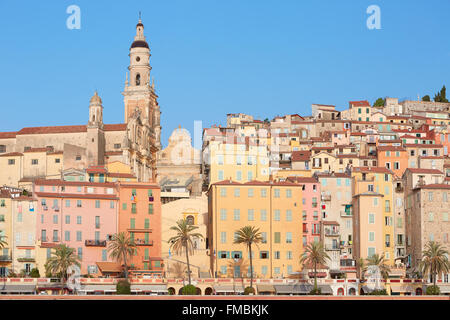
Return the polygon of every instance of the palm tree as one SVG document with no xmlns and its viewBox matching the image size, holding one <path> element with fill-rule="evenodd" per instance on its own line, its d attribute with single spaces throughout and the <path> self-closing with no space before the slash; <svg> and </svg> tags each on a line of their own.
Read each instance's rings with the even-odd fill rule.
<svg viewBox="0 0 450 320">
<path fill-rule="evenodd" d="M 184 278 L 184 277 L 186 273 L 186 266 L 178 261 L 171 266 L 170 271 L 173 275 L 174 273 L 175 278 Z"/>
<path fill-rule="evenodd" d="M 419 264 L 419 268 L 424 275 L 432 275 L 433 282 L 433 286 L 436 287 L 437 274 L 442 273 L 450 273 L 450 264 L 448 258 L 448 252 L 440 243 L 433 241 L 429 241 L 426 245 L 423 252 L 423 256 L 422 260 Z"/>
<path fill-rule="evenodd" d="M 0 249 L 6 248 L 5 247 L 9 244 L 3 239 L 6 239 L 6 236 L 0 236 Z"/>
<path fill-rule="evenodd" d="M 377 266 L 382 276 L 385 281 L 387 279 L 391 270 L 390 269 L 386 262 L 384 254 L 380 255 L 376 253 L 366 259 L 367 263 L 367 266 Z"/>
<path fill-rule="evenodd" d="M 358 262 L 358 266 L 360 273 L 360 280 L 361 282 L 364 281 L 365 273 L 367 270 L 367 266 L 364 259 L 362 258 L 360 258 Z"/>
<path fill-rule="evenodd" d="M 109 256 L 119 262 L 123 262 L 124 268 L 125 278 L 128 279 L 128 262 L 131 257 L 135 251 L 136 247 L 134 240 L 129 237 L 126 232 L 121 232 L 114 235 L 111 241 L 108 245 Z"/>
<path fill-rule="evenodd" d="M 317 265 L 326 265 L 326 260 L 330 260 L 330 258 L 326 252 L 322 243 L 316 241 L 311 243 L 310 243 L 305 247 L 305 251 L 300 259 L 300 263 L 304 264 L 313 265 L 314 267 L 314 291 L 317 291 Z"/>
<path fill-rule="evenodd" d="M 240 229 L 236 231 L 236 237 L 234 240 L 234 244 L 245 244 L 249 252 L 250 268 L 250 288 L 252 288 L 253 282 L 253 271 L 252 243 L 257 245 L 263 240 L 261 232 L 259 232 L 259 228 L 252 226 L 245 226 Z"/>
<path fill-rule="evenodd" d="M 170 238 L 168 242 L 173 250 L 175 254 L 180 254 L 184 251 L 186 255 L 187 268 L 189 285 L 191 284 L 191 275 L 189 259 L 189 255 L 193 254 L 194 248 L 193 240 L 196 238 L 204 238 L 200 233 L 193 233 L 194 229 L 195 231 L 199 227 L 191 225 L 186 219 L 182 219 L 176 222 L 176 226 L 173 226 L 169 229 L 176 232 L 176 235 Z"/>
<path fill-rule="evenodd" d="M 81 268 L 80 258 L 75 253 L 75 249 L 71 248 L 64 244 L 60 244 L 54 248 L 54 250 L 52 253 L 52 257 L 49 258 L 45 264 L 45 268 L 48 272 L 53 274 L 58 275 L 63 283 L 67 280 L 68 276 L 67 272 L 69 267 L 74 265 Z"/>
</svg>

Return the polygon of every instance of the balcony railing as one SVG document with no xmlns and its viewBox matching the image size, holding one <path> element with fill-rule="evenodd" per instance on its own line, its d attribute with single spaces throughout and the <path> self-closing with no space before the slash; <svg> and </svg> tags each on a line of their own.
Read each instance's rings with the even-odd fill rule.
<svg viewBox="0 0 450 320">
<path fill-rule="evenodd" d="M 93 246 L 102 247 L 106 247 L 106 240 L 85 240 L 85 246 Z"/>
<path fill-rule="evenodd" d="M 21 257 L 17 258 L 17 261 L 20 262 L 35 262 L 35 257 Z"/>
<path fill-rule="evenodd" d="M 153 246 L 153 240 L 149 241 L 146 241 L 142 239 L 135 239 L 135 241 L 134 241 L 136 245 L 141 246 Z"/>
<path fill-rule="evenodd" d="M 12 261 L 12 260 L 11 256 L 7 255 L 0 255 L 0 261 L 5 262 Z"/>
<path fill-rule="evenodd" d="M 338 236 L 340 235 L 339 231 L 334 231 L 325 229 L 324 235 L 327 236 Z"/>
<path fill-rule="evenodd" d="M 338 250 L 340 250 L 340 247 L 336 245 L 325 245 L 325 249 L 329 251 Z"/>
</svg>

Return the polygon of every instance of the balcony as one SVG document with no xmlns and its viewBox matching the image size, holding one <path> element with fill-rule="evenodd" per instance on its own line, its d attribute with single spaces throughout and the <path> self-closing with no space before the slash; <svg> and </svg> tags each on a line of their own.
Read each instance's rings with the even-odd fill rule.
<svg viewBox="0 0 450 320">
<path fill-rule="evenodd" d="M 340 247 L 335 245 L 330 244 L 326 244 L 325 247 L 326 250 L 329 251 L 340 251 Z"/>
<path fill-rule="evenodd" d="M 352 217 L 352 211 L 350 210 L 348 211 L 340 211 L 340 216 L 343 217 Z"/>
<path fill-rule="evenodd" d="M 325 229 L 324 234 L 325 236 L 329 236 L 333 237 L 334 236 L 338 236 L 340 235 L 339 231 L 337 231 L 329 230 Z"/>
<path fill-rule="evenodd" d="M 137 246 L 153 246 L 153 240 L 149 241 L 146 242 L 145 240 L 141 239 L 135 239 L 135 241 L 134 241 Z"/>
<path fill-rule="evenodd" d="M 20 262 L 35 262 L 35 257 L 31 257 L 32 256 L 28 257 L 21 257 L 17 258 L 17 261 Z"/>
<path fill-rule="evenodd" d="M 106 240 L 85 240 L 85 246 L 102 247 L 106 247 Z"/>
<path fill-rule="evenodd" d="M 7 255 L 0 255 L 0 262 L 11 262 L 12 260 L 11 256 Z"/>
</svg>

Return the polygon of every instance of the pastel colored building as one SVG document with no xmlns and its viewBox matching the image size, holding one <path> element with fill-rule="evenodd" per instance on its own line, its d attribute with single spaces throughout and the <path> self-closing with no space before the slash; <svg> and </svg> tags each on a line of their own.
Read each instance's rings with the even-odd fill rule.
<svg viewBox="0 0 450 320">
<path fill-rule="evenodd" d="M 120 204 L 118 226 L 118 232 L 123 232 L 127 233 L 137 246 L 136 250 L 129 263 L 131 274 L 137 276 L 150 275 L 161 276 L 163 273 L 163 260 L 161 256 L 161 222 L 161 209 L 160 190 L 159 186 L 154 183 L 145 183 L 119 182 L 118 185 Z"/>
<path fill-rule="evenodd" d="M 314 177 L 289 177 L 286 181 L 293 183 L 299 184 L 302 190 L 301 196 L 302 216 L 302 234 L 303 232 L 302 243 L 303 247 L 312 242 L 320 242 L 320 238 L 321 232 L 320 227 L 320 223 L 322 219 L 321 196 L 321 186 L 318 180 Z"/>
<path fill-rule="evenodd" d="M 394 197 L 393 186 L 393 172 L 387 168 L 381 167 L 358 167 L 353 169 L 352 173 L 353 183 L 353 223 L 354 245 L 353 249 L 355 259 L 366 258 L 374 254 L 384 254 L 389 265 L 394 265 L 394 228 L 393 201 Z"/>
<path fill-rule="evenodd" d="M 302 186 L 296 183 L 288 182 L 266 182 L 252 181 L 243 183 L 228 180 L 212 184 L 208 192 L 208 229 L 207 233 L 210 256 L 211 271 L 215 277 L 247 278 L 252 272 L 258 278 L 283 278 L 300 271 L 301 267 L 299 260 L 303 251 L 302 234 Z M 250 270 L 249 261 L 249 253 L 244 244 L 234 244 L 237 230 L 245 226 L 253 226 L 259 229 L 262 235 L 262 242 L 257 246 L 253 246 L 253 270 Z"/>
<path fill-rule="evenodd" d="M 404 147 L 400 146 L 378 146 L 377 151 L 377 155 L 378 165 L 381 167 L 385 167 L 388 169 L 392 170 L 397 177 L 401 177 L 408 166 L 408 156 L 407 151 Z"/>
<path fill-rule="evenodd" d="M 36 231 L 39 248 L 47 248 L 47 258 L 51 257 L 51 249 L 59 244 L 65 244 L 74 249 L 81 261 L 81 274 L 99 274 L 96 262 L 112 261 L 107 250 L 108 243 L 117 232 L 118 222 L 118 192 L 116 184 L 110 183 L 75 181 L 49 180 L 36 179 L 33 185 L 33 195 L 37 201 L 37 213 Z M 41 274 L 45 274 L 45 270 L 40 270 Z"/>
</svg>

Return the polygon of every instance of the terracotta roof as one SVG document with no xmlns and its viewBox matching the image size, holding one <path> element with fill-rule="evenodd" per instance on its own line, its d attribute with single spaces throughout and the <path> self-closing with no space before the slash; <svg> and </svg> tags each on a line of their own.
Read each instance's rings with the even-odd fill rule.
<svg viewBox="0 0 450 320">
<path fill-rule="evenodd" d="M 419 156 L 419 158 L 424 159 L 444 159 L 444 156 Z"/>
<path fill-rule="evenodd" d="M 300 151 L 293 151 L 291 157 L 291 161 L 295 162 L 298 161 L 306 161 L 310 160 L 311 154 L 311 152 L 310 151 L 302 150 Z"/>
<path fill-rule="evenodd" d="M 136 178 L 133 174 L 125 173 L 115 173 L 111 172 L 113 173 L 107 173 L 108 178 L 109 177 L 116 178 Z"/>
<path fill-rule="evenodd" d="M 105 167 L 101 166 L 91 166 L 86 169 L 87 174 L 88 173 L 106 173 L 107 171 Z"/>
<path fill-rule="evenodd" d="M 124 153 L 121 151 L 107 151 L 109 152 L 105 152 L 105 155 L 109 156 L 114 155 L 121 155 Z"/>
<path fill-rule="evenodd" d="M 361 132 L 360 132 L 353 132 L 349 135 L 356 136 L 364 136 L 368 134 Z"/>
<path fill-rule="evenodd" d="M 366 100 L 361 100 L 363 101 L 349 101 L 349 104 L 353 106 L 366 106 L 370 107 L 370 103 Z"/>
<path fill-rule="evenodd" d="M 4 139 L 15 138 L 17 133 L 18 132 L 0 132 L 0 139 Z"/>
<path fill-rule="evenodd" d="M 372 172 L 379 173 L 392 174 L 392 171 L 384 167 L 355 167 L 354 166 L 353 171 L 358 172 Z"/>
<path fill-rule="evenodd" d="M 0 157 L 8 157 L 23 156 L 23 154 L 18 152 L 12 152 L 10 153 L 0 154 Z"/>
<path fill-rule="evenodd" d="M 39 192 L 35 192 L 35 193 L 38 197 L 49 198 L 60 198 L 81 199 L 97 199 L 112 200 L 116 200 L 120 199 L 115 195 L 107 194 L 97 194 L 93 193 L 93 194 L 88 193 L 80 194 L 73 194 L 61 192 L 62 193 Z"/>
<path fill-rule="evenodd" d="M 290 176 L 286 178 L 287 181 L 295 183 L 319 183 L 319 182 L 316 178 L 312 177 L 302 177 L 294 176 Z"/>
<path fill-rule="evenodd" d="M 405 170 L 408 170 L 413 173 L 418 174 L 422 173 L 425 174 L 443 174 L 443 172 L 439 170 L 435 169 L 417 168 L 408 168 Z"/>
<path fill-rule="evenodd" d="M 127 125 L 126 123 L 122 123 L 120 124 L 104 124 L 104 128 L 103 126 L 104 131 L 125 131 L 127 129 Z"/>
<path fill-rule="evenodd" d="M 113 183 L 107 183 L 109 182 L 102 183 L 98 182 L 78 181 L 67 181 L 55 179 L 37 179 L 33 181 L 36 185 L 65 186 L 88 186 L 109 187 L 113 187 L 116 185 Z"/>
<path fill-rule="evenodd" d="M 118 263 L 112 262 L 96 262 L 97 265 L 99 269 L 102 273 L 105 272 L 120 272 L 122 271 L 122 267 Z"/>
<path fill-rule="evenodd" d="M 358 158 L 358 154 L 354 153 L 356 154 L 337 154 L 337 158 Z"/>
<path fill-rule="evenodd" d="M 44 134 L 65 133 L 69 133 L 86 132 L 87 130 L 87 126 L 85 125 L 71 125 L 69 126 L 59 126 L 37 127 L 28 127 L 24 128 L 17 132 L 17 135 L 38 134 Z"/>
<path fill-rule="evenodd" d="M 323 221 L 321 222 L 325 225 L 339 225 L 339 222 L 335 221 Z"/>
<path fill-rule="evenodd" d="M 342 177 L 346 178 L 350 178 L 350 175 L 345 173 L 333 172 L 335 173 L 317 173 L 317 176 L 320 177 L 338 178 L 342 178 Z"/>
<path fill-rule="evenodd" d="M 31 148 L 24 151 L 24 153 L 43 152 L 51 151 L 51 148 L 48 148 L 44 147 L 42 148 Z"/>
</svg>

